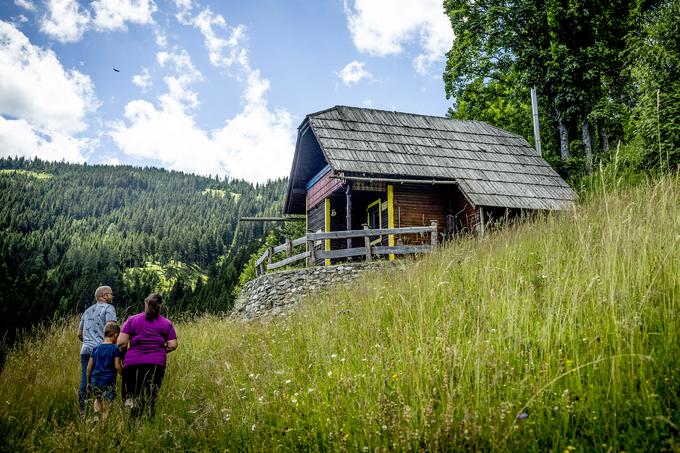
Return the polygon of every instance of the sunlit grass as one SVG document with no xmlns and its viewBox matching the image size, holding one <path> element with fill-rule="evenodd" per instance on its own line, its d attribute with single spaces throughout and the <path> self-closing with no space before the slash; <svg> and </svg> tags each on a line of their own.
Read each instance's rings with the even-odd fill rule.
<svg viewBox="0 0 680 453">
<path fill-rule="evenodd" d="M 20 175 L 34 178 L 40 180 L 45 180 L 50 179 L 54 176 L 52 174 L 44 172 L 37 172 L 29 170 L 19 169 L 0 169 L 0 175 Z"/>
<path fill-rule="evenodd" d="M 181 347 L 171 356 L 155 419 L 129 427 L 121 407 L 116 407 L 106 428 L 78 420 L 76 390 L 79 378 L 78 345 L 75 320 L 63 321 L 37 333 L 11 353 L 0 377 L 0 439 L 4 450 L 230 450 L 234 451 L 311 450 L 535 450 L 648 451 L 677 448 L 680 388 L 680 318 L 680 181 L 673 177 L 638 187 L 613 191 L 594 188 L 588 202 L 570 213 L 540 217 L 479 239 L 469 238 L 452 243 L 440 252 L 383 273 L 374 273 L 353 285 L 305 302 L 295 313 L 281 321 L 244 323 L 213 317 L 176 323 Z"/>
</svg>

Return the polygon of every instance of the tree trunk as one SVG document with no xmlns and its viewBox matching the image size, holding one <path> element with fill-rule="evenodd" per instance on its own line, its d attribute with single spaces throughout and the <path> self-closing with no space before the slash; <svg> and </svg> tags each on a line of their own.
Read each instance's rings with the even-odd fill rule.
<svg viewBox="0 0 680 453">
<path fill-rule="evenodd" d="M 562 119 L 558 119 L 558 126 L 560 138 L 560 156 L 562 161 L 566 161 L 570 157 L 569 152 L 569 146 L 568 133 L 567 128 Z"/>
<path fill-rule="evenodd" d="M 590 175 L 592 172 L 593 159 L 592 152 L 592 140 L 590 132 L 590 128 L 588 120 L 584 119 L 582 123 L 582 136 L 585 149 L 585 160 L 586 172 Z"/>
<path fill-rule="evenodd" d="M 610 149 L 609 142 L 609 134 L 607 129 L 606 126 L 601 126 L 601 134 L 602 144 L 603 150 L 605 154 L 609 154 Z"/>
</svg>

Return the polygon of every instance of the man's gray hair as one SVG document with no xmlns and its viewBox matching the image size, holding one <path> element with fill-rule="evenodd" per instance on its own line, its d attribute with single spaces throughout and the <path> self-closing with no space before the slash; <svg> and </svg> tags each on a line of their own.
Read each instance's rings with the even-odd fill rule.
<svg viewBox="0 0 680 453">
<path fill-rule="evenodd" d="M 94 296 L 95 296 L 95 300 L 98 300 L 103 297 L 104 292 L 112 292 L 112 291 L 111 287 L 107 286 L 101 286 L 96 289 Z"/>
</svg>

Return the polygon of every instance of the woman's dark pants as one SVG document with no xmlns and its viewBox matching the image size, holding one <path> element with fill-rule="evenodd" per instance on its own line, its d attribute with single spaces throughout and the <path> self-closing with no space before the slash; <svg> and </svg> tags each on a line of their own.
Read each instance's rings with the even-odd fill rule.
<svg viewBox="0 0 680 453">
<path fill-rule="evenodd" d="M 155 411 L 155 405 L 162 382 L 164 377 L 165 367 L 159 365 L 143 364 L 124 367 L 123 372 L 123 376 L 122 397 L 124 401 L 129 399 L 133 399 L 133 406 L 131 412 L 132 417 L 138 418 L 146 413 L 153 418 Z"/>
</svg>

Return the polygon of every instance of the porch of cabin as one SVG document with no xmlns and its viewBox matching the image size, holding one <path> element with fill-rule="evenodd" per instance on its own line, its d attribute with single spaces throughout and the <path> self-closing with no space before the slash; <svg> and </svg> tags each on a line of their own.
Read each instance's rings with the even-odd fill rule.
<svg viewBox="0 0 680 453">
<path fill-rule="evenodd" d="M 517 214 L 501 208 L 487 209 L 474 207 L 455 183 L 437 184 L 391 181 L 377 181 L 366 178 L 336 178 L 327 167 L 307 184 L 307 233 L 360 230 L 366 226 L 371 229 L 431 226 L 433 220 L 437 222 L 439 241 L 446 240 L 460 234 L 471 233 L 483 234 L 484 226 L 482 219 L 486 222 L 503 215 L 508 216 Z M 430 235 L 421 233 L 387 235 L 372 237 L 370 244 L 380 246 L 411 245 L 430 244 Z M 315 242 L 315 250 L 337 250 L 363 246 L 363 238 L 329 239 Z M 319 260 L 315 263 L 328 265 L 345 259 Z"/>
</svg>

